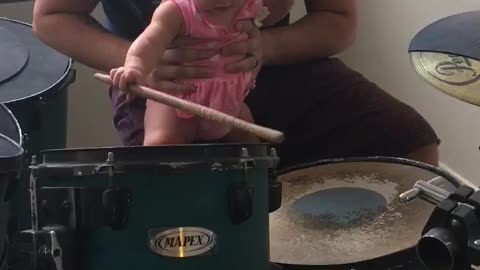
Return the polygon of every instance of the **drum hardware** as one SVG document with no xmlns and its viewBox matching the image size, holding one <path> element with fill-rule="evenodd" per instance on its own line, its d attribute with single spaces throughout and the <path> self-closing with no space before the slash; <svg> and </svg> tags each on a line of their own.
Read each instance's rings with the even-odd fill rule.
<svg viewBox="0 0 480 270">
<path fill-rule="evenodd" d="M 74 253 L 73 232 L 68 228 L 60 226 L 48 226 L 43 228 L 40 230 L 26 230 L 21 232 L 21 242 L 31 244 L 23 252 L 29 254 L 23 259 L 24 266 L 17 266 L 14 268 L 23 269 L 54 270 L 69 270 L 73 269 L 73 259 Z"/>
<path fill-rule="evenodd" d="M 447 198 L 451 194 L 446 190 L 441 188 L 435 185 L 443 177 L 437 177 L 427 182 L 421 180 L 417 181 L 412 189 L 403 193 L 399 195 L 399 199 L 401 203 L 407 203 L 419 197 L 420 197 L 424 200 L 433 204 L 436 204 L 441 201 Z"/>
<path fill-rule="evenodd" d="M 106 163 L 107 163 L 108 169 L 109 185 L 107 189 L 103 192 L 102 197 L 102 202 L 104 214 L 105 223 L 109 225 L 113 230 L 119 230 L 125 228 L 128 221 L 128 209 L 130 202 L 130 196 L 129 192 L 115 184 L 114 179 L 114 171 L 115 161 L 113 152 L 109 152 Z"/>
<path fill-rule="evenodd" d="M 400 196 L 402 201 L 405 200 L 406 193 L 417 193 L 417 195 L 411 197 L 405 202 L 412 201 L 417 197 L 436 206 L 422 232 L 422 235 L 417 245 L 417 253 L 420 260 L 428 269 L 435 270 L 457 270 L 469 269 L 480 266 L 480 190 L 464 185 L 460 186 L 453 192 L 442 190 L 428 181 L 418 185 L 416 183 L 414 189 L 408 191 Z"/>
<path fill-rule="evenodd" d="M 255 168 L 255 161 L 249 157 L 248 151 L 246 148 L 242 148 L 242 152 L 240 162 L 240 168 L 244 168 L 242 172 L 243 176 L 241 181 L 232 183 L 229 185 L 227 194 L 228 200 L 229 210 L 229 214 L 232 224 L 237 225 L 241 224 L 246 221 L 251 217 L 253 209 L 253 195 L 254 191 L 253 187 L 249 185 L 247 181 L 248 177 L 248 170 Z"/>
<path fill-rule="evenodd" d="M 274 166 L 268 170 L 269 176 L 269 209 L 270 213 L 271 213 L 279 209 L 281 205 L 282 199 L 282 183 L 277 180 L 277 171 L 276 169 L 278 165 L 278 156 L 275 148 L 273 148 L 269 151 L 271 151 L 270 156 L 275 158 L 276 156 L 277 160 Z"/>
</svg>

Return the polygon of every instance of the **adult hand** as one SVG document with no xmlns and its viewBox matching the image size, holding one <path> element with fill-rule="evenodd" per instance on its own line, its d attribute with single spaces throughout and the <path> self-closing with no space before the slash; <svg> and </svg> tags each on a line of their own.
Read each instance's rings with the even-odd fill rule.
<svg viewBox="0 0 480 270">
<path fill-rule="evenodd" d="M 227 56 L 240 55 L 244 56 L 244 58 L 238 62 L 229 64 L 225 66 L 226 71 L 230 73 L 244 72 L 253 70 L 258 71 L 263 63 L 263 55 L 261 34 L 259 30 L 254 23 L 250 20 L 244 20 L 238 22 L 236 26 L 236 30 L 247 34 L 248 38 L 243 41 L 233 43 L 226 47 L 222 50 L 222 54 Z"/>
<path fill-rule="evenodd" d="M 197 90 L 194 85 L 186 82 L 179 83 L 175 80 L 183 80 L 205 78 L 211 77 L 213 74 L 211 70 L 207 67 L 189 66 L 188 62 L 207 59 L 218 53 L 218 50 L 190 49 L 183 48 L 183 47 L 197 44 L 205 41 L 188 38 L 178 38 L 169 49 L 166 50 L 160 62 L 157 66 L 146 78 L 146 82 L 149 87 L 166 92 L 183 93 Z"/>
</svg>

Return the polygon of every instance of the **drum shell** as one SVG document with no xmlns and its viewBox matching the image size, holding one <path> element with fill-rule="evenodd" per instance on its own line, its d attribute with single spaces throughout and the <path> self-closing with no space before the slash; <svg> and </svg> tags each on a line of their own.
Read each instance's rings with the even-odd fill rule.
<svg viewBox="0 0 480 270">
<path fill-rule="evenodd" d="M 209 166 L 179 166 L 172 164 L 171 168 L 147 164 L 140 169 L 122 169 L 114 173 L 114 182 L 116 186 L 126 189 L 131 193 L 127 227 L 120 230 L 113 230 L 108 227 L 82 228 L 75 231 L 75 245 L 78 269 L 87 269 L 96 270 L 113 268 L 123 270 L 140 266 L 146 269 L 256 269 L 269 269 L 269 225 L 268 221 L 269 207 L 269 168 L 258 164 L 256 167 L 245 170 L 241 167 L 218 170 Z M 215 234 L 216 244 L 211 254 L 183 258 L 163 257 L 149 250 L 149 231 L 181 228 L 190 227 L 209 230 Z M 51 188 L 67 188 L 72 187 L 97 189 L 105 189 L 109 184 L 108 174 L 95 174 L 84 176 L 75 176 L 55 175 L 54 168 L 43 171 L 40 163 L 37 186 L 39 190 L 39 206 L 43 205 L 42 191 Z M 234 225 L 229 218 L 228 191 L 231 184 L 244 182 L 253 188 L 253 212 L 251 217 L 243 223 Z M 47 225 L 40 219 L 40 226 Z"/>
</svg>

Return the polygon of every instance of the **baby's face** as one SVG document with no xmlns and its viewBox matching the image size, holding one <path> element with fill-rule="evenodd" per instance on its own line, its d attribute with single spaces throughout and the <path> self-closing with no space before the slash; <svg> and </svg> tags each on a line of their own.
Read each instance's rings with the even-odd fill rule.
<svg viewBox="0 0 480 270">
<path fill-rule="evenodd" d="M 197 9 L 208 14 L 213 15 L 220 15 L 226 13 L 230 11 L 235 11 L 242 7 L 246 0 L 194 0 L 195 5 Z"/>
<path fill-rule="evenodd" d="M 213 17 L 222 17 L 237 11 L 245 4 L 246 0 L 193 0 L 197 9 Z M 282 19 L 289 13 L 292 6 L 295 0 L 263 0 L 265 6 L 269 8 L 270 15 L 261 23 L 266 26 L 272 25 L 278 22 Z"/>
</svg>

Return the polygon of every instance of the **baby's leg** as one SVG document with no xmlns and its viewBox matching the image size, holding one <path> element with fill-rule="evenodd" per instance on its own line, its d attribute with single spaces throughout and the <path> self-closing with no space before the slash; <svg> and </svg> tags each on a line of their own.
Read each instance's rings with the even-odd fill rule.
<svg viewBox="0 0 480 270">
<path fill-rule="evenodd" d="M 147 100 L 144 122 L 145 133 L 144 142 L 144 146 L 155 146 L 169 144 L 185 144 L 192 143 L 196 130 L 197 122 L 195 118 L 185 119 L 177 117 L 175 109 L 166 105 L 149 100 Z"/>
<path fill-rule="evenodd" d="M 222 139 L 227 143 L 260 143 L 259 138 L 252 134 L 239 129 L 231 129 L 233 130 Z M 253 123 L 254 121 L 252 114 L 248 106 L 244 103 L 238 116 L 240 119 Z"/>
</svg>

